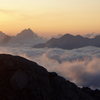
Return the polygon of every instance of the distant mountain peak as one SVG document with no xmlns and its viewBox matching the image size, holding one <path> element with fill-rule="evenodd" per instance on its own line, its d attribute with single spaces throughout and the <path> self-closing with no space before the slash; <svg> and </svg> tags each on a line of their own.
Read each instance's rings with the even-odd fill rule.
<svg viewBox="0 0 100 100">
<path fill-rule="evenodd" d="M 72 36 L 70 37 L 74 36 L 69 33 L 67 33 L 62 36 Z"/>
<path fill-rule="evenodd" d="M 26 31 L 35 33 L 32 31 L 33 30 L 29 28 L 27 29 L 22 30 L 22 32 L 26 32 Z"/>
<path fill-rule="evenodd" d="M 73 38 L 77 37 L 80 38 L 84 38 L 80 35 L 73 35 L 69 33 L 66 34 L 61 37 L 66 38 L 72 38 L 73 36 Z"/>
<path fill-rule="evenodd" d="M 44 43 L 45 40 L 41 37 L 36 34 L 36 33 L 31 30 L 33 29 L 27 28 L 29 29 L 25 29 L 23 30 L 14 37 L 13 37 L 9 43 L 11 46 L 15 46 L 13 45 L 19 46 L 23 45 L 24 46 L 31 46 L 35 45 L 39 43 Z"/>
<path fill-rule="evenodd" d="M 29 28 L 27 29 L 25 29 L 21 31 L 21 32 L 17 34 L 17 37 L 21 37 L 26 38 L 24 37 L 29 38 L 37 38 L 38 37 L 36 33 L 35 33 Z"/>
<path fill-rule="evenodd" d="M 21 31 L 18 35 L 37 35 L 29 28 L 27 29 L 25 29 Z"/>
<path fill-rule="evenodd" d="M 0 31 L 0 35 L 6 35 L 4 32 Z"/>
<path fill-rule="evenodd" d="M 74 36 L 68 33 L 64 35 L 60 38 L 70 38 L 74 37 Z"/>
</svg>

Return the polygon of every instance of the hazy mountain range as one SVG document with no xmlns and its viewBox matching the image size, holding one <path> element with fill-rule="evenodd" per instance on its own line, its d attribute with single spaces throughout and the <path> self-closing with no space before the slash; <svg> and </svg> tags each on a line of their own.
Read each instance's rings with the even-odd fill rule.
<svg viewBox="0 0 100 100">
<path fill-rule="evenodd" d="M 93 37 L 95 38 L 90 38 L 84 37 L 80 35 L 76 35 L 76 36 L 70 34 L 66 34 L 61 37 L 59 38 L 53 38 L 49 40 L 45 43 L 43 43 L 33 46 L 36 48 L 42 48 L 46 47 L 51 48 L 55 48 L 70 49 L 74 49 L 83 47 L 88 46 L 93 46 L 100 47 L 100 35 Z"/>
<path fill-rule="evenodd" d="M 25 29 L 19 33 L 15 36 L 9 36 L 2 32 L 0 32 L 0 44 L 4 46 L 32 46 L 39 43 L 42 43 L 46 41 L 47 40 L 39 36 L 30 29 Z"/>
<path fill-rule="evenodd" d="M 38 48 L 45 48 L 43 47 L 52 48 L 57 48 L 68 49 L 72 49 L 79 48 L 87 46 L 93 46 L 100 47 L 100 35 L 98 35 L 92 38 L 85 37 L 80 35 L 76 35 L 76 36 L 70 34 L 66 34 L 61 36 L 58 36 L 58 38 L 52 38 L 47 41 L 47 39 L 43 39 L 45 38 L 39 36 L 30 29 L 28 28 L 29 29 L 25 29 L 23 30 L 15 36 L 9 36 L 2 32 L 0 32 L 0 45 L 3 46 L 26 46 Z"/>
</svg>

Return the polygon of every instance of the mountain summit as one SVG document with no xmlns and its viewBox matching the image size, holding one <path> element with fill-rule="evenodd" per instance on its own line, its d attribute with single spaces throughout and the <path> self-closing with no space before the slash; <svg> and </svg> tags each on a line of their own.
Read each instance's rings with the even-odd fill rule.
<svg viewBox="0 0 100 100">
<path fill-rule="evenodd" d="M 13 36 L 9 44 L 15 46 L 33 46 L 34 45 L 42 42 L 43 44 L 44 40 L 44 39 L 40 37 L 29 28 L 27 29 L 25 29 L 23 30 L 14 37 Z"/>
<path fill-rule="evenodd" d="M 28 37 L 26 38 L 35 37 L 33 38 L 39 37 L 35 34 L 37 33 L 35 33 L 29 28 L 27 29 L 25 29 L 21 31 L 21 32 L 16 35 L 16 37 L 21 37 L 23 38 Z"/>
</svg>

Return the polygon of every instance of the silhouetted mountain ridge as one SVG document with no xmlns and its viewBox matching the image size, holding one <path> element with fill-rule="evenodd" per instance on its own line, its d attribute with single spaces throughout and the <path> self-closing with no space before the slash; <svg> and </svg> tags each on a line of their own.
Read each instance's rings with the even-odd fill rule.
<svg viewBox="0 0 100 100">
<path fill-rule="evenodd" d="M 100 91 L 98 90 L 92 90 L 89 88 L 81 88 L 77 87 L 74 83 L 70 82 L 59 76 L 54 72 L 49 72 L 44 68 L 34 62 L 28 60 L 24 58 L 17 56 L 13 56 L 5 54 L 0 54 L 0 100 L 100 100 Z"/>
<path fill-rule="evenodd" d="M 100 47 L 100 35 L 99 35 L 94 38 L 90 38 L 84 37 L 80 35 L 76 35 L 76 36 L 70 34 L 66 34 L 61 37 L 59 38 L 53 38 L 46 42 L 46 43 L 35 45 L 34 47 L 38 48 L 42 48 L 46 47 L 51 48 L 55 48 L 70 49 L 74 49 L 83 47 L 88 46 L 95 46 Z"/>
<path fill-rule="evenodd" d="M 73 49 L 80 48 L 86 46 L 93 46 L 100 47 L 100 35 L 95 36 L 94 38 L 90 38 L 84 37 L 80 35 L 76 35 L 76 36 L 70 34 L 66 34 L 62 36 L 59 38 L 53 38 L 49 40 L 46 42 L 46 39 L 43 38 L 39 36 L 35 33 L 29 28 L 27 29 L 25 29 L 23 30 L 15 36 L 9 36 L 2 32 L 0 32 L 0 45 L 5 46 L 19 46 L 17 47 L 22 46 L 31 46 L 36 45 L 33 47 L 38 48 L 42 48 L 46 47 L 51 48 L 56 48 L 69 49 Z M 44 43 L 45 41 L 46 43 Z"/>
</svg>

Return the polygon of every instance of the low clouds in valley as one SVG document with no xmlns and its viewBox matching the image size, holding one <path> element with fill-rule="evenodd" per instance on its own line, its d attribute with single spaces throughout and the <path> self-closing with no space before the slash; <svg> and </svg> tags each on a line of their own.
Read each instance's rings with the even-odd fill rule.
<svg viewBox="0 0 100 100">
<path fill-rule="evenodd" d="M 35 61 L 39 64 L 47 68 L 48 71 L 50 71 L 56 72 L 60 75 L 71 81 L 76 83 L 79 86 L 88 86 L 92 88 L 100 88 L 100 70 L 100 48 L 92 47 L 87 47 L 76 49 L 70 50 L 56 49 L 50 49 L 46 48 L 42 49 L 38 49 L 27 47 L 12 47 L 14 48 L 8 47 L 0 47 L 0 54 L 5 53 L 16 55 L 20 55 L 20 56 L 24 57 L 33 61 Z"/>
</svg>

